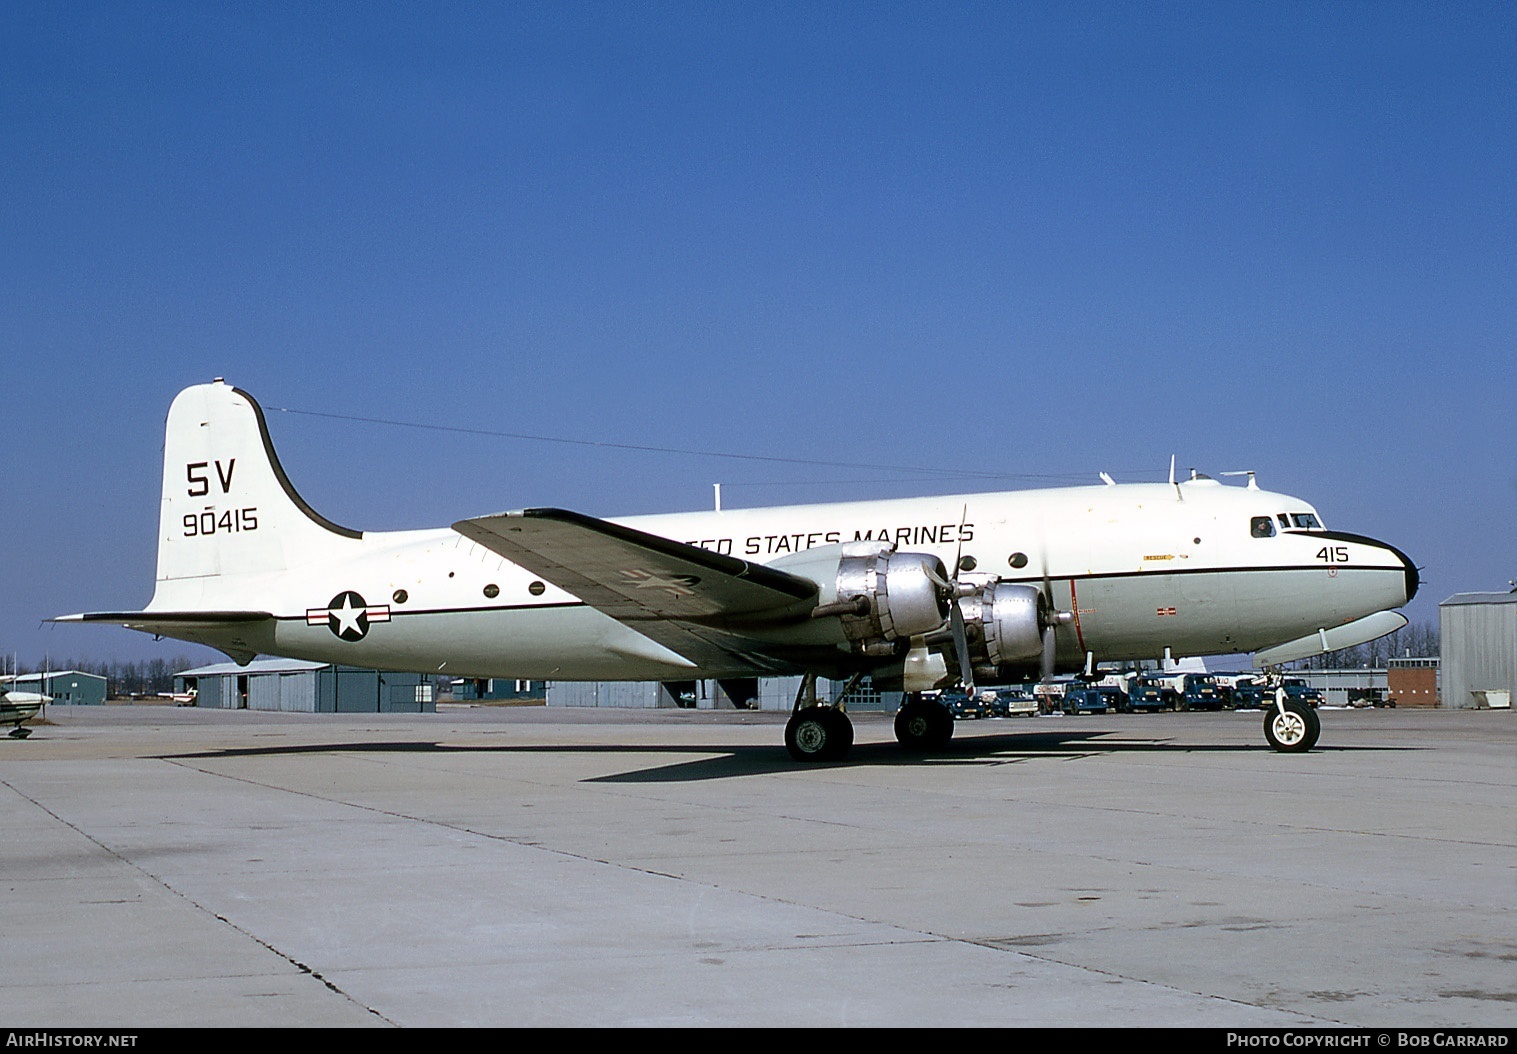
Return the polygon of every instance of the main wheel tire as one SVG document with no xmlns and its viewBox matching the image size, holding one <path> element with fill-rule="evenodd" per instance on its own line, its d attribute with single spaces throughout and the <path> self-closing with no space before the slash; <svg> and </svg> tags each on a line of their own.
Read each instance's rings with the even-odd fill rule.
<svg viewBox="0 0 1517 1054">
<path fill-rule="evenodd" d="M 909 750 L 921 752 L 942 749 L 951 739 L 954 729 L 954 721 L 946 706 L 916 697 L 904 703 L 896 715 L 894 725 L 896 737 L 902 746 Z"/>
<path fill-rule="evenodd" d="M 793 715 L 787 724 L 785 734 L 786 749 L 794 760 L 805 762 L 837 761 L 846 757 L 853 743 L 853 730 L 851 722 L 843 712 L 832 707 L 813 706 L 804 708 Z"/>
<path fill-rule="evenodd" d="M 906 701 L 899 709 L 894 721 L 894 729 L 897 740 L 906 749 L 916 751 L 926 750 L 930 738 L 931 724 L 930 716 L 925 705 L 919 701 Z"/>
<path fill-rule="evenodd" d="M 1294 700 L 1285 700 L 1283 715 L 1278 706 L 1272 705 L 1266 710 L 1264 720 L 1264 733 L 1271 747 L 1280 752 L 1307 752 L 1317 743 L 1320 733 L 1320 719 L 1313 708 Z"/>
<path fill-rule="evenodd" d="M 828 760 L 840 761 L 846 758 L 850 751 L 854 741 L 854 730 L 850 719 L 844 711 L 835 707 L 823 708 L 825 712 L 824 721 L 828 722 L 831 730 Z"/>
</svg>

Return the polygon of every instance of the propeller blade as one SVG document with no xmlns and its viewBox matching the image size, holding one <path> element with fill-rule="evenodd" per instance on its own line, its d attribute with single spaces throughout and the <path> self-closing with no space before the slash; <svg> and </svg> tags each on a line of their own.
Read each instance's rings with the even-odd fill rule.
<svg viewBox="0 0 1517 1054">
<path fill-rule="evenodd" d="M 958 537 L 952 574 L 956 584 L 962 569 L 962 558 L 964 525 L 967 521 L 967 502 L 963 507 L 959 528 L 957 533 Z"/>
<path fill-rule="evenodd" d="M 1042 587 L 1044 599 L 1051 618 L 1056 610 L 1054 602 L 1048 565 L 1046 545 L 1040 548 L 1040 558 L 1042 578 Z"/>
<path fill-rule="evenodd" d="M 948 580 L 937 572 L 933 564 L 924 562 L 922 566 L 925 575 L 940 591 L 945 596 L 955 596 L 957 592 L 956 582 Z"/>
<path fill-rule="evenodd" d="M 1042 638 L 1042 648 L 1040 670 L 1040 678 L 1044 683 L 1052 680 L 1055 671 L 1056 651 L 1056 633 L 1054 624 L 1049 624 L 1044 628 Z"/>
<path fill-rule="evenodd" d="M 972 696 L 974 692 L 973 673 L 968 652 L 967 637 L 964 616 L 956 598 L 951 604 L 950 619 L 954 647 L 958 658 L 960 678 L 965 691 Z"/>
</svg>

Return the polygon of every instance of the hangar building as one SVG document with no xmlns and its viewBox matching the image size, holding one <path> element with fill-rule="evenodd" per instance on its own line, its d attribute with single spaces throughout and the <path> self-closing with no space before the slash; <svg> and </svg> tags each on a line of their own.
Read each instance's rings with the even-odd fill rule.
<svg viewBox="0 0 1517 1054">
<path fill-rule="evenodd" d="M 392 673 L 360 668 L 282 659 L 264 659 L 241 666 L 229 662 L 184 671 L 175 676 L 175 693 L 196 691 L 196 706 L 232 709 L 321 713 L 436 712 L 433 679 L 416 673 Z"/>
<path fill-rule="evenodd" d="M 665 682 L 548 682 L 546 700 L 548 706 L 588 707 L 719 709 L 748 709 L 788 712 L 792 707 L 802 679 L 798 676 L 787 677 Z M 897 710 L 901 702 L 901 693 L 875 691 L 866 677 L 844 700 L 850 710 Z M 818 695 L 827 699 L 835 698 L 847 682 L 820 680 L 817 687 Z"/>
<path fill-rule="evenodd" d="M 27 692 L 38 692 L 51 697 L 54 705 L 104 705 L 107 697 L 107 681 L 104 676 L 80 671 L 69 670 L 26 674 L 4 679 L 8 683 L 13 682 L 16 690 Z"/>
<path fill-rule="evenodd" d="M 1460 593 L 1442 602 L 1439 607 L 1441 642 L 1441 703 L 1449 708 L 1509 707 L 1517 688 L 1517 590 L 1505 593 Z"/>
</svg>

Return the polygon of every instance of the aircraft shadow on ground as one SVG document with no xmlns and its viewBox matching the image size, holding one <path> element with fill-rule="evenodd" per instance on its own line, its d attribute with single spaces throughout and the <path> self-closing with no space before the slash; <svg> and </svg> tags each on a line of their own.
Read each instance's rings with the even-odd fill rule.
<svg viewBox="0 0 1517 1054">
<path fill-rule="evenodd" d="M 961 736 L 936 752 L 910 752 L 891 742 L 857 742 L 844 762 L 799 764 L 789 757 L 783 745 L 656 744 L 526 745 L 419 742 L 361 742 L 247 747 L 158 755 L 163 760 L 196 760 L 307 755 L 364 754 L 418 754 L 585 755 L 693 754 L 696 758 L 592 778 L 584 782 L 629 783 L 687 782 L 789 772 L 800 774 L 849 767 L 938 767 L 948 765 L 1007 765 L 1041 759 L 1068 760 L 1122 754 L 1183 756 L 1192 754 L 1215 755 L 1266 753 L 1270 749 L 1262 744 L 1176 742 L 1171 740 L 1106 739 L 1109 729 Z M 1312 753 L 1417 749 L 1397 746 L 1339 746 L 1319 744 Z"/>
</svg>

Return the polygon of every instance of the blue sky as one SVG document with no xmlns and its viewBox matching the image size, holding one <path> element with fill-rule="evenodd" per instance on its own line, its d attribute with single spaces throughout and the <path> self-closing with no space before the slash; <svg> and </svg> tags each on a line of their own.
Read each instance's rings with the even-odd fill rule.
<svg viewBox="0 0 1517 1054">
<path fill-rule="evenodd" d="M 1253 468 L 1263 485 L 1314 501 L 1331 526 L 1385 538 L 1424 565 L 1425 587 L 1408 614 L 1426 621 L 1452 592 L 1502 588 L 1517 575 L 1513 400 L 1517 366 L 1517 8 L 1510 4 L 678 3 L 59 5 L 18 2 L 0 11 L 0 395 L 9 499 L 0 513 L 0 648 L 23 659 L 202 654 L 118 629 L 38 626 L 55 613 L 140 607 L 151 596 L 164 412 L 180 387 L 222 375 L 264 403 L 285 465 L 308 501 L 334 520 L 361 529 L 437 526 L 473 514 L 545 503 L 606 515 L 708 507 L 717 480 L 729 506 L 993 488 L 995 481 L 634 451 L 372 425 L 291 410 L 690 450 L 1001 474 L 1007 486 L 1164 478 L 1170 458 L 1211 473 Z"/>
</svg>

